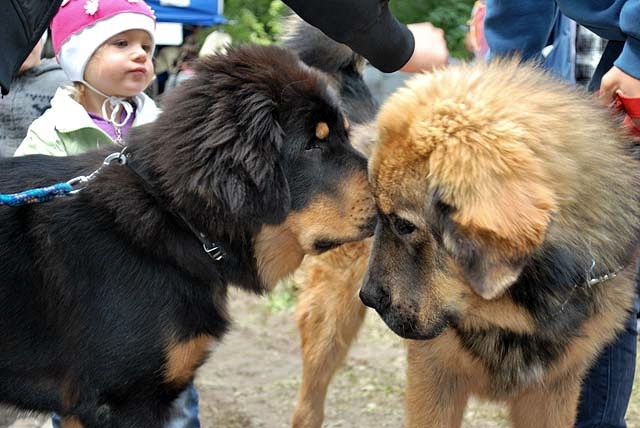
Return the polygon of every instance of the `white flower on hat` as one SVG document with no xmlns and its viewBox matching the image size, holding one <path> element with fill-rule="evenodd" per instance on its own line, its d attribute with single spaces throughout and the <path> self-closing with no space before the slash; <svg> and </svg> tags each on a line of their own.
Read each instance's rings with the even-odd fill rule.
<svg viewBox="0 0 640 428">
<path fill-rule="evenodd" d="M 97 11 L 99 7 L 99 0 L 87 0 L 84 6 L 85 12 L 89 15 L 93 16 Z"/>
</svg>

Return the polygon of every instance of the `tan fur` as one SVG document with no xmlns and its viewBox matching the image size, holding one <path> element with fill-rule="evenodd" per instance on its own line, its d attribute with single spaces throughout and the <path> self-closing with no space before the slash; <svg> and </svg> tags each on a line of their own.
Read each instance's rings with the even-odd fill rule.
<svg viewBox="0 0 640 428">
<path fill-rule="evenodd" d="M 280 280 L 293 272 L 299 266 L 304 256 L 304 251 L 293 232 L 288 228 L 287 223 L 275 226 L 269 225 L 264 225 L 254 240 L 254 245 L 258 269 L 261 280 L 267 289 L 272 290 Z"/>
<path fill-rule="evenodd" d="M 584 95 L 532 69 L 517 68 L 513 62 L 452 68 L 444 72 L 419 76 L 395 94 L 383 108 L 378 121 L 381 143 L 371 162 L 371 169 L 377 171 L 373 185 L 381 190 L 377 195 L 382 210 L 405 184 L 411 189 L 427 182 L 429 189 L 442 184 L 446 201 L 462 210 L 455 218 L 463 227 L 473 227 L 488 231 L 505 240 L 509 251 L 526 251 L 541 240 L 552 211 L 556 213 L 555 222 L 563 222 L 564 239 L 586 241 L 581 225 L 605 221 L 604 230 L 614 230 L 615 225 L 634 224 L 629 218 L 636 210 L 616 212 L 615 217 L 623 217 L 620 221 L 611 218 L 612 209 L 617 211 L 624 196 L 610 191 L 613 184 L 625 188 L 637 177 L 615 174 L 616 166 L 628 161 L 619 144 L 612 144 L 620 136 L 620 129 L 595 102 L 585 104 Z M 595 236 L 608 250 L 616 245 L 611 236 Z M 564 216 L 566 212 L 581 212 L 580 224 Z M 608 167 L 584 169 L 595 163 Z M 417 193 L 416 199 L 420 201 L 424 193 Z M 403 156 L 387 156 L 393 152 Z M 504 210 L 514 204 L 516 209 Z"/>
<path fill-rule="evenodd" d="M 316 137 L 320 140 L 324 140 L 329 134 L 330 130 L 326 122 L 320 122 L 316 125 L 315 132 Z M 345 118 L 345 122 L 346 124 L 346 120 Z"/>
<path fill-rule="evenodd" d="M 301 339 L 301 348 L 303 363 L 302 380 L 292 421 L 293 428 L 313 428 L 322 426 L 324 414 L 324 403 L 329 383 L 337 370 L 343 362 L 349 348 L 364 320 L 365 308 L 357 295 L 368 263 L 371 240 L 349 243 L 318 256 L 306 256 L 295 274 L 295 281 L 300 287 L 295 316 Z M 350 133 L 352 145 L 359 151 L 368 157 L 374 144 L 374 124 L 354 124 Z M 353 182 L 359 192 L 369 192 L 364 183 Z M 353 190 L 348 188 L 343 191 L 349 195 Z"/>
<path fill-rule="evenodd" d="M 301 348 L 303 363 L 302 380 L 292 424 L 294 428 L 320 427 L 323 421 L 325 396 L 331 379 L 346 357 L 349 348 L 364 320 L 365 308 L 357 295 L 366 269 L 370 247 L 370 240 L 358 242 L 345 244 L 338 248 L 318 256 L 306 257 L 295 277 L 296 281 L 301 287 L 298 298 L 295 317 L 301 338 Z"/>
<path fill-rule="evenodd" d="M 535 69 L 510 62 L 487 64 L 465 65 L 415 77 L 383 106 L 378 118 L 378 142 L 370 161 L 370 179 L 378 208 L 383 215 L 394 214 L 413 223 L 419 230 L 405 240 L 408 246 L 430 239 L 434 208 L 428 204 L 435 195 L 454 209 L 450 218 L 457 228 L 457 236 L 445 230 L 440 249 L 436 244 L 426 252 L 424 288 L 388 271 L 386 285 L 393 307 L 418 326 L 434 324 L 443 310 L 459 314 L 459 329 L 503 329 L 519 334 L 539 334 L 530 310 L 504 294 L 520 274 L 520 261 L 544 243 L 571 248 L 577 259 L 596 260 L 601 272 L 617 270 L 622 260 L 629 262 L 629 244 L 634 241 L 640 215 L 636 190 L 640 184 L 640 169 L 623 147 L 626 140 L 610 113 L 574 90 Z M 511 385 L 497 384 L 485 365 L 465 349 L 451 327 L 431 340 L 407 340 L 408 358 L 406 401 L 407 427 L 460 427 L 467 400 L 472 395 L 507 403 L 513 427 L 572 427 L 583 376 L 604 345 L 613 339 L 624 323 L 634 292 L 634 263 L 630 263 L 615 279 L 593 286 L 592 294 L 597 310 L 582 326 L 561 355 L 548 366 L 521 367 Z M 358 292 L 364 277 L 358 276 L 368 257 L 368 245 L 359 248 L 352 244 L 303 261 L 304 277 L 297 313 L 303 344 L 304 374 L 293 423 L 294 427 L 320 428 L 327 385 L 351 343 L 337 338 L 354 337 L 365 313 L 358 304 L 329 305 L 325 302 L 343 302 Z M 476 283 L 455 256 L 468 241 L 479 247 L 483 260 L 480 280 Z M 397 271 L 396 254 L 391 248 L 382 257 Z M 564 301 L 549 300 L 548 304 L 562 313 Z M 508 363 L 519 361 L 519 354 L 504 359 Z"/>
<path fill-rule="evenodd" d="M 376 133 L 375 122 L 369 122 L 371 123 L 359 124 L 354 124 L 350 131 L 350 137 L 351 143 L 355 149 L 362 153 L 365 157 L 369 158 L 375 145 Z"/>
<path fill-rule="evenodd" d="M 455 337 L 451 333 L 446 333 L 430 341 L 407 341 L 407 368 L 406 405 L 406 427 L 459 427 L 461 423 L 467 401 L 472 394 L 487 398 L 486 392 L 490 390 L 491 380 L 482 366 L 460 347 Z M 507 401 L 512 413 L 512 427 L 536 428 L 571 427 L 577 404 L 579 389 L 579 377 L 577 373 L 573 379 L 557 379 L 545 387 L 535 386 Z"/>
<path fill-rule="evenodd" d="M 348 241 L 350 236 L 354 240 L 365 235 L 362 228 L 374 214 L 374 203 L 366 179 L 362 175 L 358 174 L 344 180 L 345 188 L 335 190 L 335 196 L 318 197 L 307 204 L 304 210 L 291 212 L 281 225 L 264 225 L 254 239 L 254 245 L 259 273 L 263 282 L 271 290 L 279 281 L 296 270 L 299 266 L 305 254 L 317 254 L 318 250 L 314 248 L 314 243 L 319 239 Z M 319 128 L 324 123 L 318 123 Z"/>
<path fill-rule="evenodd" d="M 592 211 L 590 204 L 603 205 L 594 195 L 607 195 L 607 186 L 627 186 L 631 176 L 598 177 L 602 169 L 585 170 L 585 166 L 597 162 L 613 168 L 625 159 L 620 156 L 621 147 L 610 146 L 604 150 L 584 144 L 584 136 L 607 135 L 612 142 L 620 132 L 603 109 L 581 102 L 584 95 L 569 91 L 562 85 L 539 73 L 516 68 L 512 65 L 461 67 L 442 73 L 420 76 L 396 93 L 381 111 L 378 122 L 381 144 L 371 163 L 377 177 L 373 185 L 382 189 L 377 195 L 380 206 L 385 211 L 399 191 L 416 202 L 423 198 L 425 182 L 429 187 L 425 191 L 441 188 L 443 201 L 459 209 L 454 218 L 467 234 L 493 250 L 487 257 L 496 263 L 521 257 L 539 245 L 545 237 L 552 213 L 557 213 L 554 221 L 563 223 L 564 239 L 581 240 L 580 247 L 587 248 L 581 225 L 562 217 L 565 212 L 580 210 L 585 223 L 605 221 L 608 226 L 602 230 L 614 230 L 618 224 L 628 224 L 628 218 L 615 221 L 604 210 Z M 487 299 L 498 296 L 512 281 L 506 281 L 497 289 L 487 291 Z M 610 246 L 609 237 L 590 236 L 589 240 L 598 239 L 602 245 Z M 486 75 L 499 69 L 502 79 L 499 83 Z M 589 176 L 589 187 L 582 185 L 576 176 Z M 616 206 L 616 195 L 611 195 L 606 206 Z M 387 156 L 392 150 L 404 156 Z M 405 188 L 417 190 L 416 194 L 406 193 Z M 615 215 L 630 216 L 629 211 Z M 555 92 L 563 96 L 548 97 Z"/>
<path fill-rule="evenodd" d="M 344 188 L 335 190 L 339 195 L 334 198 L 320 197 L 310 202 L 303 211 L 290 213 L 282 227 L 288 230 L 294 235 L 306 254 L 314 254 L 318 252 L 313 247 L 314 242 L 320 237 L 330 238 L 348 236 L 363 236 L 360 227 L 374 214 L 374 207 L 368 184 L 364 178 L 359 175 L 346 180 Z"/>
<path fill-rule="evenodd" d="M 84 428 L 84 427 L 78 420 L 78 419 L 72 417 L 69 417 L 61 419 L 60 423 L 60 427 L 63 428 Z"/>
<path fill-rule="evenodd" d="M 184 386 L 192 378 L 197 367 L 201 365 L 206 358 L 214 341 L 213 337 L 208 335 L 202 334 L 186 342 L 174 342 L 170 343 L 167 353 L 167 361 L 164 376 L 168 383 L 174 383 L 180 386 Z"/>
</svg>

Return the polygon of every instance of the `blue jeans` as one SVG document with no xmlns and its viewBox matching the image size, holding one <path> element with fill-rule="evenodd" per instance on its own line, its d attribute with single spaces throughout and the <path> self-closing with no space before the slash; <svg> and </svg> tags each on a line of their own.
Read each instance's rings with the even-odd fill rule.
<svg viewBox="0 0 640 428">
<path fill-rule="evenodd" d="M 638 329 L 638 322 L 637 315 L 640 310 L 640 298 L 636 297 L 635 310 L 626 322 L 624 331 L 620 333 L 617 339 L 603 350 L 595 364 L 588 373 L 582 387 L 575 428 L 626 428 L 625 416 L 633 385 L 635 371 Z"/>
<path fill-rule="evenodd" d="M 198 393 L 192 381 L 188 386 L 186 390 L 182 392 L 174 402 L 172 407 L 169 421 L 166 423 L 165 428 L 200 428 L 198 397 Z"/>
<path fill-rule="evenodd" d="M 173 404 L 168 422 L 166 423 L 165 428 L 200 428 L 198 398 L 198 393 L 192 381 L 188 386 L 187 389 L 180 394 Z M 60 416 L 55 413 L 52 417 L 52 422 L 53 428 L 60 428 Z"/>
</svg>

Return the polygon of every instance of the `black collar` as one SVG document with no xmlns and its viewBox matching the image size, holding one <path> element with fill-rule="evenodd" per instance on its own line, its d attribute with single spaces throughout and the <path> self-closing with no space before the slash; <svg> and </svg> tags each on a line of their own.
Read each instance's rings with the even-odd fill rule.
<svg viewBox="0 0 640 428">
<path fill-rule="evenodd" d="M 173 211 L 153 188 L 137 166 L 131 152 L 125 147 L 119 154 L 117 158 L 121 165 L 126 165 L 140 180 L 146 192 L 150 195 L 167 211 L 183 223 L 190 232 L 199 240 L 202 245 L 204 252 L 216 262 L 220 262 L 224 259 L 226 254 L 221 245 L 214 242 L 208 238 L 205 234 L 198 230 L 186 219 L 182 213 Z"/>
</svg>

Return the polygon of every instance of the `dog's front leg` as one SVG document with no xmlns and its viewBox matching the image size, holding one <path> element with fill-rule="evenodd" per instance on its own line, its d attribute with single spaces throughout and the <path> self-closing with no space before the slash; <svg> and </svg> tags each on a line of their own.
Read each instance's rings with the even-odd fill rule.
<svg viewBox="0 0 640 428">
<path fill-rule="evenodd" d="M 581 376 L 575 375 L 564 376 L 546 384 L 540 384 L 530 388 L 525 392 L 519 395 L 509 402 L 512 422 L 514 428 L 570 428 L 574 426 L 580 392 Z"/>
<path fill-rule="evenodd" d="M 347 244 L 319 256 L 305 259 L 298 276 L 298 281 L 301 288 L 296 309 L 296 319 L 301 338 L 303 370 L 297 405 L 292 420 L 292 427 L 297 428 L 321 428 L 324 417 L 324 405 L 328 386 L 333 376 L 345 359 L 351 344 L 362 324 L 365 316 L 365 307 L 359 299 L 358 293 L 368 260 L 369 245 L 366 241 Z"/>
<path fill-rule="evenodd" d="M 406 413 L 406 428 L 455 428 L 460 427 L 469 395 L 469 391 L 465 380 L 443 364 L 443 359 L 453 360 L 454 356 L 441 347 L 441 342 L 451 340 L 446 337 L 441 337 L 432 340 L 422 341 L 407 340 L 407 380 L 405 401 Z"/>
</svg>

